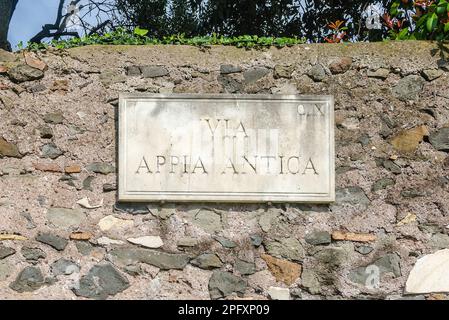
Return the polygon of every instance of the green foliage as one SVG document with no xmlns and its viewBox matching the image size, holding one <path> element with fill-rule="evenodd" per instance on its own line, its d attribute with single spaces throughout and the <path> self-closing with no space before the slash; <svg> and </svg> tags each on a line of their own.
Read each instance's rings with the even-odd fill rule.
<svg viewBox="0 0 449 320">
<path fill-rule="evenodd" d="M 372 31 L 367 29 L 363 16 L 368 5 L 373 4 L 386 9 L 393 0 L 250 0 L 116 0 L 119 10 L 124 18 L 121 25 L 139 26 L 149 30 L 151 34 L 159 38 L 172 34 L 183 33 L 188 37 L 215 33 L 230 37 L 248 34 L 253 35 L 275 37 L 304 37 L 311 41 L 322 42 L 327 34 L 326 26 L 333 21 L 344 20 L 346 24 L 346 35 L 349 40 L 372 40 Z"/>
<path fill-rule="evenodd" d="M 272 46 L 277 47 L 291 46 L 298 44 L 305 43 L 305 39 L 285 37 L 261 37 L 248 35 L 233 37 L 226 37 L 215 34 L 208 36 L 187 37 L 183 34 L 165 36 L 158 38 L 148 36 L 148 30 L 140 28 L 136 28 L 131 32 L 121 27 L 116 30 L 102 35 L 94 34 L 89 36 L 78 38 L 72 38 L 57 41 L 53 40 L 47 43 L 27 43 L 27 49 L 34 51 L 47 49 L 49 47 L 60 49 L 65 49 L 82 46 L 93 45 L 158 45 L 162 44 L 179 45 L 205 46 L 218 45 L 235 46 L 241 48 L 259 48 Z M 23 49 L 23 44 L 21 44 L 19 49 Z"/>
<path fill-rule="evenodd" d="M 142 36 L 142 37 L 147 35 L 149 31 L 145 29 L 142 29 L 138 27 L 137 26 L 134 30 L 134 34 L 138 36 Z"/>
<path fill-rule="evenodd" d="M 419 1 L 403 0 L 394 0 L 390 8 L 390 16 L 385 16 L 384 19 L 389 29 L 389 35 L 391 39 L 398 40 L 436 40 L 441 41 L 449 39 L 449 4 L 447 0 L 423 0 Z"/>
</svg>

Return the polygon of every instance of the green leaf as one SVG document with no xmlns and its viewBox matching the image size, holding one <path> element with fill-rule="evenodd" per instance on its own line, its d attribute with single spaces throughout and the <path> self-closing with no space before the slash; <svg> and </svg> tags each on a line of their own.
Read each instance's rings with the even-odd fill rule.
<svg viewBox="0 0 449 320">
<path fill-rule="evenodd" d="M 142 29 L 138 27 L 137 26 L 134 30 L 134 34 L 140 36 L 144 37 L 145 36 L 148 34 L 149 30 L 145 29 Z"/>
<path fill-rule="evenodd" d="M 437 7 L 436 12 L 439 15 L 444 15 L 442 14 L 446 13 L 447 9 L 447 2 L 445 1 L 443 1 L 439 3 Z"/>
<path fill-rule="evenodd" d="M 391 6 L 390 11 L 390 15 L 392 16 L 396 16 L 398 14 L 398 10 L 400 5 L 400 2 L 399 1 L 395 1 Z"/>
<path fill-rule="evenodd" d="M 426 23 L 426 27 L 428 31 L 428 32 L 432 32 L 436 27 L 438 22 L 438 18 L 436 14 L 437 13 L 432 13 L 428 19 Z"/>
<path fill-rule="evenodd" d="M 407 39 L 408 31 L 408 30 L 409 29 L 405 28 L 401 30 L 398 35 L 398 39 L 401 40 L 405 40 Z"/>
<path fill-rule="evenodd" d="M 449 22 L 448 22 L 444 24 L 444 31 L 446 34 L 449 30 Z"/>
</svg>

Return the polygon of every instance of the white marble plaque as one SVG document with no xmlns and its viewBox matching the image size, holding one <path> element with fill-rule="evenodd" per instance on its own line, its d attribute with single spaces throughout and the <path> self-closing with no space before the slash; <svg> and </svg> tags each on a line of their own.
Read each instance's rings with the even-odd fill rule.
<svg viewBox="0 0 449 320">
<path fill-rule="evenodd" d="M 304 202 L 325 203 L 334 201 L 335 196 L 334 169 L 334 121 L 333 96 L 261 95 L 205 95 L 121 94 L 119 108 L 119 201 L 184 201 L 201 202 L 205 201 L 220 202 Z"/>
</svg>

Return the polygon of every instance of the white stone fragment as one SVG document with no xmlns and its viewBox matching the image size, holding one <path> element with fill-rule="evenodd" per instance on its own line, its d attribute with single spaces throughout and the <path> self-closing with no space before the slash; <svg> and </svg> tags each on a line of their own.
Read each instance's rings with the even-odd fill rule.
<svg viewBox="0 0 449 320">
<path fill-rule="evenodd" d="M 96 205 L 91 205 L 89 199 L 86 197 L 81 199 L 76 203 L 83 207 L 89 209 L 94 209 L 102 207 L 104 202 L 104 199 L 101 199 L 100 203 Z"/>
<path fill-rule="evenodd" d="M 290 300 L 290 292 L 288 288 L 274 287 L 273 286 L 268 289 L 268 293 L 271 299 L 274 300 Z"/>
<path fill-rule="evenodd" d="M 111 238 L 105 237 L 104 236 L 97 239 L 97 243 L 100 245 L 121 245 L 126 244 L 123 241 L 119 240 L 109 239 Z"/>
<path fill-rule="evenodd" d="M 423 258 L 418 259 L 410 273 L 406 283 L 406 293 L 414 294 L 427 293 L 436 293 L 449 292 L 449 249 L 443 249 L 431 254 L 421 257 Z"/>
<path fill-rule="evenodd" d="M 100 230 L 105 231 L 107 231 L 113 229 L 128 228 L 133 226 L 134 222 L 131 220 L 120 219 L 115 217 L 111 215 L 110 215 L 101 219 L 98 224 L 100 228 Z"/>
<path fill-rule="evenodd" d="M 142 236 L 144 237 L 132 238 L 127 239 L 128 242 L 135 244 L 143 246 L 149 248 L 159 248 L 163 246 L 163 242 L 161 238 L 158 236 Z"/>
</svg>

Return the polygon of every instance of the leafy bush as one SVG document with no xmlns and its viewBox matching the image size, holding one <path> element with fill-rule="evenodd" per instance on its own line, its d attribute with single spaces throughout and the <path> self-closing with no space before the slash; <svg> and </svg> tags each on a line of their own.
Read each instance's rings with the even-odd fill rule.
<svg viewBox="0 0 449 320">
<path fill-rule="evenodd" d="M 400 40 L 405 40 L 409 39 L 416 40 L 436 40 L 440 41 L 449 39 L 449 3 L 445 0 L 395 0 L 391 5 L 389 13 L 384 15 L 384 21 L 389 30 L 389 35 L 391 39 Z"/>
<path fill-rule="evenodd" d="M 161 38 L 149 37 L 148 30 L 140 28 L 135 28 L 133 32 L 128 31 L 122 28 L 116 30 L 102 35 L 94 34 L 89 36 L 78 38 L 72 38 L 58 41 L 54 40 L 47 43 L 28 43 L 26 48 L 33 51 L 45 49 L 50 46 L 59 49 L 65 49 L 82 46 L 91 45 L 156 45 L 161 44 L 182 45 L 203 46 L 218 45 L 235 46 L 241 48 L 258 48 L 274 46 L 277 47 L 291 46 L 297 44 L 305 43 L 305 39 L 282 37 L 277 38 L 273 37 L 264 37 L 244 35 L 245 36 L 229 37 L 219 36 L 215 34 L 208 36 L 186 37 L 182 34 L 167 36 Z M 19 49 L 23 49 L 24 45 L 19 43 Z"/>
</svg>

